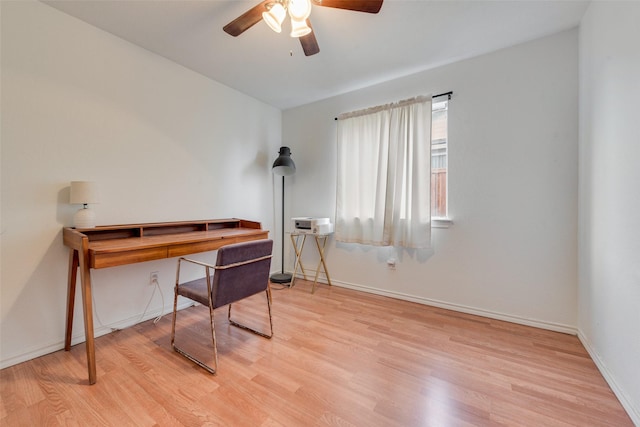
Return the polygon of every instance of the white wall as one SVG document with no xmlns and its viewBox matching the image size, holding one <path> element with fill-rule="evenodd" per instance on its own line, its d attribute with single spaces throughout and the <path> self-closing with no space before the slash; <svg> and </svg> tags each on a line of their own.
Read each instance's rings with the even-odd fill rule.
<svg viewBox="0 0 640 427">
<path fill-rule="evenodd" d="M 579 280 L 579 336 L 636 424 L 640 425 L 640 27 L 640 2 L 592 2 L 583 19 L 580 31 L 580 83 Z"/>
<path fill-rule="evenodd" d="M 288 187 L 291 203 L 287 216 L 335 216 L 336 114 L 430 93 L 454 92 L 450 107 L 450 215 L 455 223 L 451 228 L 433 230 L 433 253 L 330 243 L 327 253 L 329 271 L 335 284 L 574 333 L 577 320 L 577 258 L 578 34 L 576 29 L 549 37 L 290 110 L 283 112 L 283 142 L 291 147 L 298 168 Z M 397 270 L 389 270 L 385 262 L 391 255 L 398 259 Z"/>
<path fill-rule="evenodd" d="M 434 229 L 432 253 L 331 244 L 326 255 L 335 284 L 571 332 L 577 327 L 581 338 L 636 423 L 640 425 L 640 313 L 640 191 L 638 124 L 640 59 L 638 51 L 640 4 L 593 2 L 580 29 L 580 187 L 579 258 L 577 251 L 577 68 L 577 32 L 571 31 L 284 112 L 284 144 L 291 146 L 299 173 L 287 180 L 287 216 L 333 216 L 335 208 L 335 114 L 423 94 L 454 90 L 451 106 L 450 214 L 456 223 L 449 229 Z M 280 111 L 272 108 L 37 2 L 2 2 L 2 94 L 0 234 L 1 368 L 63 347 L 67 256 L 61 240 L 61 227 L 69 225 L 75 208 L 67 205 L 69 180 L 91 179 L 100 183 L 102 203 L 93 207 L 101 224 L 240 216 L 259 221 L 279 234 L 273 220 L 280 189 L 277 180 L 275 208 L 270 164 L 280 144 Z M 138 321 L 153 292 L 147 285 L 149 271 L 159 271 L 167 311 L 170 305 L 174 260 L 153 262 L 94 271 L 98 334 Z M 75 342 L 83 340 L 79 301 L 76 303 Z M 163 302 L 155 294 L 146 317 L 161 312 Z M 399 258 L 396 272 L 386 269 L 387 257 Z M 579 260 L 579 310 L 576 302 Z"/>
<path fill-rule="evenodd" d="M 273 108 L 38 2 L 2 2 L 2 94 L 1 331 L 2 347 L 0 353 L 2 367 L 63 347 L 68 251 L 62 244 L 61 227 L 71 225 L 74 208 L 68 202 L 70 180 L 94 180 L 101 187 L 101 203 L 94 206 L 99 224 L 110 224 L 237 217 L 260 221 L 267 230 L 273 227 L 273 183 L 270 164 L 276 156 L 281 137 L 281 111 Z M 154 290 L 148 284 L 150 271 L 160 271 L 165 311 L 171 310 L 175 260 L 165 260 L 99 270 L 93 272 L 97 334 L 111 330 L 100 325 L 124 326 L 139 320 Z M 73 342 L 84 340 L 78 291 Z M 156 292 L 145 317 L 161 311 L 163 302 Z"/>
</svg>

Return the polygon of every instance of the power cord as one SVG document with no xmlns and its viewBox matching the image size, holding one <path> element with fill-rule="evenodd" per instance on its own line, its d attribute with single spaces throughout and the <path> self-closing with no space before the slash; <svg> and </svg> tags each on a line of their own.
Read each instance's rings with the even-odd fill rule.
<svg viewBox="0 0 640 427">
<path fill-rule="evenodd" d="M 155 284 L 154 291 L 145 309 L 145 313 L 155 293 L 155 289 L 157 288 L 160 294 L 162 303 L 162 309 L 160 315 L 155 318 L 153 322 L 155 324 L 157 324 L 160 319 L 164 316 L 165 304 L 164 295 L 157 279 L 153 279 L 153 283 Z"/>
<path fill-rule="evenodd" d="M 143 312 L 138 320 L 127 326 L 121 327 L 117 327 L 105 326 L 110 328 L 112 332 L 119 331 L 128 328 L 137 324 L 141 322 L 144 318 L 157 290 L 160 294 L 162 303 L 162 310 L 160 314 L 153 321 L 154 324 L 157 324 L 165 314 L 165 302 L 164 295 L 161 288 L 158 280 L 155 278 L 151 281 L 154 286 L 153 291 L 147 303 Z M 93 311 L 98 324 L 101 327 L 105 327 L 101 320 L 99 316 L 94 293 L 92 293 L 92 301 L 94 309 Z"/>
<path fill-rule="evenodd" d="M 275 291 L 287 289 L 290 289 L 291 286 L 290 285 L 278 284 L 271 283 L 270 285 L 271 289 Z"/>
</svg>

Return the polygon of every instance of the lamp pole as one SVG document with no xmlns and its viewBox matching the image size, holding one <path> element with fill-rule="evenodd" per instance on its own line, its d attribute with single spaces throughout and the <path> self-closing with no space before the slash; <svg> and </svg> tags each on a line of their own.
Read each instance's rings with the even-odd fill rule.
<svg viewBox="0 0 640 427">
<path fill-rule="evenodd" d="M 284 228 L 285 222 L 284 217 L 285 205 L 284 201 L 285 191 L 285 178 L 283 174 L 282 179 L 282 196 L 281 200 L 282 206 L 281 213 L 282 211 L 281 220 L 281 275 L 283 276 L 285 275 L 284 270 L 284 244 L 285 246 L 284 239 Z"/>
<path fill-rule="evenodd" d="M 296 170 L 295 165 L 291 157 L 291 153 L 289 147 L 282 146 L 279 151 L 279 156 L 275 161 L 272 168 L 275 174 L 282 175 L 281 224 L 281 273 L 273 274 L 270 278 L 271 282 L 280 284 L 289 283 L 292 281 L 292 275 L 284 272 L 284 247 L 285 243 L 284 236 L 284 226 L 285 222 L 284 218 L 285 212 L 285 176 L 294 174 Z"/>
</svg>

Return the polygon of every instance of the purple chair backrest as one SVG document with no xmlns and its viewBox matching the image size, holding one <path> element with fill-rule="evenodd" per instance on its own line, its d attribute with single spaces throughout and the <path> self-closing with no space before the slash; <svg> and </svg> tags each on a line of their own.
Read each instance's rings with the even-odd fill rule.
<svg viewBox="0 0 640 427">
<path fill-rule="evenodd" d="M 273 240 L 267 239 L 228 245 L 218 249 L 216 265 L 212 287 L 212 299 L 214 308 L 223 306 L 253 295 L 267 289 L 269 282 L 269 278 Z"/>
</svg>

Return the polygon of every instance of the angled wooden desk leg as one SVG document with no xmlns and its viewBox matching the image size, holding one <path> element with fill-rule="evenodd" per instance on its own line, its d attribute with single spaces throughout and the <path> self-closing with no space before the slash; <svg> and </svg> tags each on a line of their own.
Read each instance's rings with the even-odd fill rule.
<svg viewBox="0 0 640 427">
<path fill-rule="evenodd" d="M 70 238 L 65 243 L 70 247 L 68 281 L 67 308 L 65 340 L 65 350 L 70 350 L 71 344 L 74 311 L 74 307 L 77 278 L 77 271 L 80 270 L 80 275 L 82 295 L 84 324 L 85 329 L 87 362 L 88 368 L 89 384 L 95 384 L 97 379 L 96 368 L 94 335 L 90 270 L 89 259 L 89 241 L 86 236 L 81 238 Z"/>
<path fill-rule="evenodd" d="M 315 235 L 315 240 L 318 251 L 320 257 L 320 261 L 318 264 L 312 289 L 312 293 L 314 293 L 316 288 L 318 276 L 320 271 L 320 266 L 322 265 L 327 281 L 330 286 L 332 285 L 328 271 L 326 265 L 324 255 L 324 248 L 325 248 L 328 236 L 326 235 L 318 236 L 320 235 Z M 320 239 L 323 239 L 322 246 L 320 244 Z"/>
<path fill-rule="evenodd" d="M 91 279 L 88 255 L 88 239 L 85 238 L 78 242 L 79 249 L 70 248 L 69 260 L 67 311 L 65 341 L 65 350 L 69 352 L 71 345 L 75 297 L 77 279 L 77 271 L 80 270 L 84 322 L 86 342 L 86 350 L 89 380 L 89 384 L 95 384 L 97 379 L 96 370 L 95 348 L 92 305 L 91 284 Z"/>
<path fill-rule="evenodd" d="M 65 348 L 64 346 L 65 351 L 70 351 L 71 344 L 74 310 L 76 283 L 76 279 L 78 267 L 78 251 L 74 249 L 70 249 L 69 259 L 68 280 L 67 312 L 66 321 Z"/>
<path fill-rule="evenodd" d="M 92 307 L 91 282 L 90 268 L 88 264 L 88 242 L 86 240 L 82 251 L 79 251 L 79 262 L 81 278 L 83 306 L 84 321 L 86 342 L 86 349 L 88 370 L 89 384 L 95 384 L 97 379 L 96 368 L 94 333 Z"/>
<path fill-rule="evenodd" d="M 302 273 L 305 280 L 307 280 L 307 276 L 303 265 L 301 261 L 301 256 L 304 246 L 306 239 L 306 234 L 299 235 L 290 234 L 291 241 L 295 252 L 295 259 L 293 275 L 292 276 L 291 287 L 293 287 L 298 267 L 300 267 Z M 302 235 L 302 243 L 298 249 L 298 239 Z"/>
</svg>

